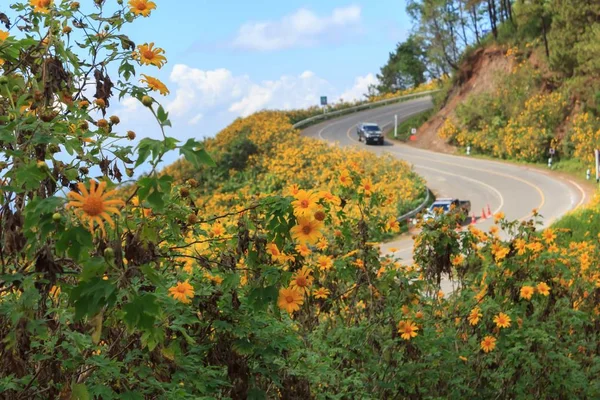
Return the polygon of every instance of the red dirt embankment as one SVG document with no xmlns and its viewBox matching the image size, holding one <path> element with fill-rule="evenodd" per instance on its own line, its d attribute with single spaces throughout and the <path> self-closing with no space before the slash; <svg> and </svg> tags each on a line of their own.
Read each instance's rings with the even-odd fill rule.
<svg viewBox="0 0 600 400">
<path fill-rule="evenodd" d="M 454 115 L 457 106 L 468 97 L 473 94 L 477 94 L 485 92 L 491 92 L 494 88 L 494 80 L 499 73 L 509 72 L 514 62 L 511 57 L 505 57 L 505 50 L 498 47 L 479 48 L 468 56 L 457 73 L 457 83 L 450 92 L 443 108 L 419 128 L 416 141 L 408 143 L 414 146 L 430 150 L 447 153 L 452 153 L 456 151 L 455 147 L 447 143 L 442 139 L 438 137 L 437 132 L 447 118 Z"/>
</svg>

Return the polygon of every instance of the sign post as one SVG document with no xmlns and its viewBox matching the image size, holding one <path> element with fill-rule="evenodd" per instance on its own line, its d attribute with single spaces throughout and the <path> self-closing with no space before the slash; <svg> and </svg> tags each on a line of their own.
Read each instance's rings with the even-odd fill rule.
<svg viewBox="0 0 600 400">
<path fill-rule="evenodd" d="M 394 115 L 394 137 L 397 138 L 397 132 L 398 122 L 397 115 Z"/>
<path fill-rule="evenodd" d="M 321 96 L 320 99 L 320 105 L 323 106 L 323 110 L 324 114 L 326 112 L 327 100 L 327 96 Z"/>
<path fill-rule="evenodd" d="M 410 139 L 412 141 L 416 141 L 416 136 L 417 130 L 416 128 L 412 128 L 411 130 L 411 134 Z"/>
<path fill-rule="evenodd" d="M 555 154 L 555 150 L 554 148 L 550 148 L 549 150 L 549 154 L 550 156 L 548 160 L 548 167 L 551 168 L 552 166 L 552 159 Z"/>
<path fill-rule="evenodd" d="M 595 151 L 594 149 L 594 153 L 596 156 L 596 183 L 600 182 L 600 150 L 596 149 Z"/>
</svg>

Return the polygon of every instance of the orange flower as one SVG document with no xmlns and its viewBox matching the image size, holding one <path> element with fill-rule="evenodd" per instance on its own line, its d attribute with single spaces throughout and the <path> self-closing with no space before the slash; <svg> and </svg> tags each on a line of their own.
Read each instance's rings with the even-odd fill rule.
<svg viewBox="0 0 600 400">
<path fill-rule="evenodd" d="M 312 252 L 309 247 L 305 244 L 300 244 L 295 247 L 297 251 L 301 256 L 305 257 L 311 254 Z"/>
<path fill-rule="evenodd" d="M 500 312 L 502 313 L 500 313 L 494 317 L 493 321 L 497 326 L 499 328 L 507 328 L 511 326 L 511 319 L 507 314 Z"/>
<path fill-rule="evenodd" d="M 154 90 L 152 91 L 157 91 L 162 95 L 168 95 L 170 92 L 164 83 L 159 80 L 159 79 L 145 75 L 146 74 L 140 74 L 145 78 L 141 79 L 141 83 L 146 83 L 149 89 Z"/>
<path fill-rule="evenodd" d="M 479 307 L 474 307 L 476 308 L 472 309 L 468 317 L 468 322 L 469 320 L 470 325 L 474 326 L 477 325 L 480 320 L 482 316 L 481 309 L 480 311 Z"/>
<path fill-rule="evenodd" d="M 8 32 L 1 30 L 0 31 L 0 42 L 2 42 L 6 40 L 9 36 L 9 32 Z"/>
<path fill-rule="evenodd" d="M 165 53 L 163 49 L 157 47 L 155 48 L 153 43 L 147 44 L 138 45 L 138 53 L 135 53 L 135 58 L 138 58 L 142 65 L 155 65 L 160 69 L 166 62 L 166 58 L 163 54 Z"/>
<path fill-rule="evenodd" d="M 520 298 L 527 299 L 525 300 L 530 300 L 532 296 L 534 293 L 534 288 L 531 286 L 523 286 L 520 290 Z"/>
<path fill-rule="evenodd" d="M 298 289 L 301 293 L 305 293 L 308 295 L 310 291 L 309 287 L 312 286 L 313 281 L 313 277 L 311 276 L 312 270 L 307 267 L 303 267 L 300 271 L 298 271 L 293 275 L 292 280 L 289 287 Z"/>
<path fill-rule="evenodd" d="M 495 338 L 491 336 L 487 336 L 482 340 L 480 345 L 482 350 L 487 353 L 490 352 L 495 349 L 496 345 L 496 338 Z"/>
<path fill-rule="evenodd" d="M 314 244 L 319 238 L 323 236 L 322 232 L 320 230 L 323 224 L 319 221 L 313 220 L 306 218 L 298 218 L 298 225 L 292 227 L 290 231 L 293 239 L 301 243 L 310 244 Z"/>
<path fill-rule="evenodd" d="M 347 187 L 351 185 L 352 183 L 352 179 L 350 175 L 348 170 L 343 170 L 340 175 L 339 177 L 339 181 L 343 187 L 344 186 Z"/>
<path fill-rule="evenodd" d="M 333 264 L 333 259 L 329 256 L 328 256 L 323 255 L 318 258 L 317 262 L 319 269 L 324 270 L 328 270 L 332 268 Z"/>
<path fill-rule="evenodd" d="M 313 296 L 317 299 L 326 299 L 330 293 L 331 292 L 327 289 L 322 287 L 313 291 Z"/>
<path fill-rule="evenodd" d="M 549 244 L 553 243 L 557 236 L 552 229 L 549 228 L 544 231 L 542 235 L 546 243 Z"/>
<path fill-rule="evenodd" d="M 169 288 L 169 295 L 173 297 L 174 299 L 186 304 L 190 303 L 192 298 L 194 297 L 194 288 L 186 281 L 184 282 L 179 282 L 173 287 Z"/>
<path fill-rule="evenodd" d="M 52 5 L 53 1 L 51 0 L 30 0 L 30 5 L 34 8 L 34 12 L 44 13 L 45 14 L 49 12 L 49 7 Z"/>
<path fill-rule="evenodd" d="M 130 11 L 136 15 L 141 15 L 145 17 L 149 16 L 151 11 L 156 8 L 156 4 L 154 2 L 146 0 L 129 0 Z"/>
<path fill-rule="evenodd" d="M 412 338 L 417 336 L 417 332 L 419 329 L 416 324 L 415 324 L 409 320 L 407 321 L 400 321 L 398 324 L 398 333 L 400 333 L 402 338 L 405 340 L 409 340 Z"/>
<path fill-rule="evenodd" d="M 318 204 L 319 198 L 318 194 L 311 191 L 299 190 L 297 194 L 294 196 L 296 200 L 292 201 L 292 205 L 294 209 L 294 215 L 301 217 L 307 217 L 312 215 L 318 208 Z"/>
<path fill-rule="evenodd" d="M 363 193 L 367 196 L 369 196 L 373 193 L 374 189 L 374 186 L 372 182 L 369 178 L 366 178 L 362 180 L 359 188 L 359 192 Z"/>
<path fill-rule="evenodd" d="M 104 235 L 106 234 L 103 221 L 107 221 L 109 225 L 114 228 L 115 224 L 109 213 L 121 215 L 117 207 L 120 205 L 124 206 L 124 202 L 119 199 L 110 199 L 117 193 L 116 189 L 105 193 L 106 183 L 105 181 L 100 182 L 96 188 L 96 181 L 90 179 L 90 188 L 89 192 L 83 183 L 78 183 L 78 188 L 81 194 L 74 191 L 69 192 L 67 196 L 70 200 L 66 207 L 75 207 L 75 212 L 83 223 L 89 225 L 89 229 L 93 234 L 94 230 L 94 222 L 97 222 Z"/>
<path fill-rule="evenodd" d="M 544 282 L 540 282 L 536 287 L 538 292 L 543 295 L 546 296 L 548 296 L 550 292 L 550 287 Z"/>
<path fill-rule="evenodd" d="M 303 300 L 303 296 L 301 291 L 296 288 L 282 288 L 279 292 L 278 305 L 281 309 L 285 310 L 289 313 L 299 310 L 304 301 Z"/>
</svg>

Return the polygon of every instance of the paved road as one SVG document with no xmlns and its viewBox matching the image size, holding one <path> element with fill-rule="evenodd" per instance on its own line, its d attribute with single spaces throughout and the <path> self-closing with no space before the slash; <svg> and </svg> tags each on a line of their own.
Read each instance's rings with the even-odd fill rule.
<svg viewBox="0 0 600 400">
<path fill-rule="evenodd" d="M 425 179 L 429 188 L 439 197 L 454 197 L 471 200 L 473 210 L 479 219 L 484 207 L 487 211 L 488 204 L 493 214 L 502 210 L 509 220 L 521 220 L 530 218 L 533 209 L 538 209 L 545 219 L 543 224 L 548 225 L 557 218 L 587 201 L 586 191 L 577 183 L 534 168 L 493 161 L 436 153 L 386 141 L 383 146 L 372 145 L 368 146 L 357 141 L 356 126 L 359 122 L 376 122 L 384 129 L 394 123 L 394 115 L 398 115 L 399 122 L 433 106 L 429 97 L 359 112 L 311 126 L 303 131 L 304 135 L 331 142 L 341 146 L 359 146 L 379 154 L 387 152 L 412 164 L 415 171 Z M 400 249 L 395 254 L 407 262 L 412 261 L 412 240 L 408 235 L 381 247 L 384 252 L 393 247 Z M 487 229 L 494 223 L 491 219 L 477 221 L 477 226 L 481 229 Z"/>
</svg>

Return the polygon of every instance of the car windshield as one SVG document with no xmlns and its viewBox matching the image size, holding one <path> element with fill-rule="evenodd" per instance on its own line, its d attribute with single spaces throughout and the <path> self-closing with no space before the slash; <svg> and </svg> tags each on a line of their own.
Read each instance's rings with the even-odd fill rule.
<svg viewBox="0 0 600 400">
<path fill-rule="evenodd" d="M 378 126 L 374 125 L 365 125 L 364 128 L 365 131 L 378 131 L 381 129 Z"/>
<path fill-rule="evenodd" d="M 430 211 L 434 211 L 436 208 L 440 208 L 441 209 L 445 212 L 446 210 L 447 212 L 449 208 L 449 204 L 434 204 L 430 207 Z"/>
</svg>

